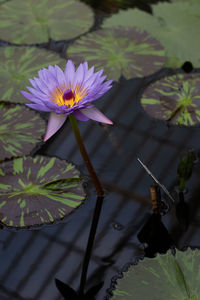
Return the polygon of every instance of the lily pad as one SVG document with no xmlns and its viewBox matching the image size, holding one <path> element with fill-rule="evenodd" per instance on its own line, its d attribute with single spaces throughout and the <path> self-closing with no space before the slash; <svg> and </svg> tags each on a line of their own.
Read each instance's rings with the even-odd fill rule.
<svg viewBox="0 0 200 300">
<path fill-rule="evenodd" d="M 6 105 L 3 107 L 1 107 L 0 112 L 0 161 L 6 158 L 10 158 L 14 156 L 19 156 L 29 154 L 34 147 L 37 142 L 41 141 L 41 137 L 45 132 L 45 123 L 41 116 L 28 108 L 17 105 L 10 107 L 10 105 Z"/>
<path fill-rule="evenodd" d="M 85 198 L 85 193 L 82 184 L 82 179 L 79 172 L 73 164 L 62 161 L 56 158 L 51 158 L 40 156 L 33 157 L 14 158 L 13 160 L 5 161 L 0 164 L 0 220 L 4 225 L 21 228 L 28 227 L 35 225 L 40 225 L 53 222 L 62 219 L 69 214 L 82 203 Z"/>
<path fill-rule="evenodd" d="M 141 102 L 144 109 L 150 116 L 158 119 L 167 121 L 172 124 L 177 125 L 184 125 L 188 126 L 199 125 L 200 121 L 200 79 L 199 74 L 179 74 L 167 77 L 156 82 L 150 85 L 145 91 L 142 97 Z"/>
<path fill-rule="evenodd" d="M 49 51 L 43 49 L 39 49 L 32 47 L 29 48 L 25 47 L 0 47 L 0 87 L 1 99 L 7 101 L 18 103 L 27 103 L 26 99 L 21 95 L 20 90 L 24 90 L 25 86 L 30 84 L 28 79 L 38 75 L 37 72 L 42 68 L 47 67 L 51 64 L 52 65 L 57 64 L 64 68 L 65 60 L 59 57 L 59 55 Z"/>
<path fill-rule="evenodd" d="M 110 79 L 118 80 L 122 74 L 127 79 L 135 77 L 142 77 L 150 74 L 161 68 L 165 62 L 165 53 L 162 46 L 155 39 L 151 37 L 145 32 L 141 32 L 136 27 L 126 28 L 119 27 L 112 29 L 99 30 L 85 36 L 74 42 L 73 46 L 70 46 L 67 52 L 68 57 L 72 59 L 77 65 L 84 60 L 89 62 L 91 65 L 95 65 L 99 69 L 104 68 L 105 72 Z"/>
<path fill-rule="evenodd" d="M 185 2 L 163 3 L 159 3 L 152 6 L 153 11 L 153 15 L 144 12 L 137 9 L 130 9 L 126 11 L 121 11 L 117 14 L 106 20 L 103 25 L 103 28 L 111 28 L 119 25 L 124 27 L 131 26 L 135 26 L 150 33 L 154 37 L 163 45 L 169 58 L 166 66 L 175 67 L 180 67 L 184 62 L 189 61 L 196 67 L 200 67 L 200 56 L 199 52 L 200 46 L 200 2 L 194 1 L 183 1 Z"/>
<path fill-rule="evenodd" d="M 28 44 L 48 42 L 50 38 L 56 40 L 72 39 L 89 30 L 93 23 L 94 22 L 93 13 L 88 6 L 75 0 L 42 0 L 44 1 L 36 0 L 14 0 L 2 4 L 0 12 L 0 39 L 15 43 L 23 43 Z"/>
<path fill-rule="evenodd" d="M 159 255 L 155 258 L 146 258 L 136 266 L 131 266 L 128 272 L 124 273 L 124 277 L 117 282 L 117 288 L 114 292 L 113 300 L 134 300 L 132 299 L 142 300 L 196 300 L 200 299 L 200 251 L 188 249 L 187 252 L 176 251 L 176 257 L 170 251 L 165 255 Z"/>
</svg>

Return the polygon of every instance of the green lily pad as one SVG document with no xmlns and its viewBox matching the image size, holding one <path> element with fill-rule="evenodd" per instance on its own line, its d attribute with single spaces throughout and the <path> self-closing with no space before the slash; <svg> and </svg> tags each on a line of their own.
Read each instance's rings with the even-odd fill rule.
<svg viewBox="0 0 200 300">
<path fill-rule="evenodd" d="M 3 107 L 1 107 L 0 112 L 0 161 L 6 158 L 10 158 L 14 156 L 19 156 L 27 154 L 34 148 L 37 142 L 41 141 L 41 137 L 45 132 L 45 124 L 44 120 L 40 116 L 40 115 L 29 109 L 25 107 L 18 105 L 10 107 L 10 105 L 6 105 Z"/>
<path fill-rule="evenodd" d="M 114 28 L 119 26 L 126 27 L 124 28 L 135 26 L 139 28 L 141 29 L 139 30 L 144 30 L 149 31 L 147 30 L 153 31 L 148 28 L 150 27 L 154 29 L 157 25 L 157 21 L 155 17 L 154 17 L 150 14 L 135 8 L 136 9 L 121 10 L 116 14 L 104 20 L 102 27 L 104 29 L 110 28 Z"/>
<path fill-rule="evenodd" d="M 116 15 L 114 15 L 106 20 L 103 25 L 103 28 L 111 28 L 119 25 L 124 27 L 131 26 L 136 26 L 142 30 L 146 31 L 158 40 L 159 40 L 166 50 L 167 55 L 169 59 L 166 66 L 173 67 L 179 67 L 186 61 L 190 61 L 196 67 L 200 67 L 200 38 L 199 40 L 200 32 L 200 2 L 194 1 L 184 1 L 186 2 L 163 3 L 159 3 L 152 6 L 153 12 L 153 16 L 137 9 L 130 9 L 126 11 L 121 11 Z"/>
<path fill-rule="evenodd" d="M 162 46 L 153 38 L 144 32 L 140 32 L 136 27 L 127 28 L 117 27 L 118 28 L 111 29 L 99 30 L 82 37 L 76 41 L 69 48 L 66 55 L 73 60 L 77 65 L 84 60 L 89 62 L 90 65 L 96 65 L 98 70 L 104 68 L 105 72 L 109 79 L 118 80 L 122 74 L 127 79 L 135 77 L 142 77 L 151 74 L 162 67 L 165 62 L 165 53 Z"/>
<path fill-rule="evenodd" d="M 145 111 L 152 117 L 158 119 L 167 121 L 172 124 L 177 125 L 183 125 L 188 126 L 199 125 L 200 121 L 200 79 L 199 74 L 179 74 L 167 77 L 156 82 L 152 84 L 145 90 L 141 100 L 141 103 Z"/>
<path fill-rule="evenodd" d="M 73 164 L 62 161 L 56 158 L 51 158 L 40 156 L 33 157 L 14 158 L 13 160 L 5 161 L 0 164 L 0 220 L 4 225 L 21 228 L 49 223 L 62 219 L 69 214 L 83 202 L 85 198 L 85 193 L 82 184 L 82 178 L 80 178 L 80 174 Z"/>
<path fill-rule="evenodd" d="M 114 292 L 113 300 L 132 300 L 134 299 L 141 300 L 199 300 L 200 298 L 200 251 L 188 249 L 186 252 L 176 251 L 176 256 L 172 255 L 171 251 L 169 251 L 164 255 L 159 255 L 155 258 L 146 258 L 136 266 L 131 266 L 126 274 L 125 272 L 123 278 L 117 281 L 117 288 Z"/>
<path fill-rule="evenodd" d="M 93 13 L 88 6 L 75 0 L 42 0 L 44 1 L 36 0 L 14 0 L 2 4 L 0 12 L 0 39 L 15 43 L 23 43 L 28 44 L 48 42 L 50 38 L 56 40 L 72 39 L 89 30 L 93 23 L 94 22 Z"/>
<path fill-rule="evenodd" d="M 18 103 L 27 103 L 26 98 L 21 95 L 20 90 L 24 90 L 25 86 L 30 85 L 28 79 L 38 75 L 37 72 L 42 68 L 47 67 L 51 64 L 52 65 L 57 64 L 64 68 L 65 60 L 59 57 L 59 55 L 49 51 L 43 49 L 39 49 L 32 47 L 29 48 L 25 47 L 0 47 L 0 91 L 2 100 L 7 101 Z"/>
</svg>

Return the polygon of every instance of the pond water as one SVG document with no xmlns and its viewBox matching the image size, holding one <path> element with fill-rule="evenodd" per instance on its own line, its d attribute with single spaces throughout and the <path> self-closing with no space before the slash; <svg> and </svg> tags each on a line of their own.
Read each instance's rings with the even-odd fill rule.
<svg viewBox="0 0 200 300">
<path fill-rule="evenodd" d="M 149 188 L 153 181 L 138 162 L 138 157 L 146 164 L 157 178 L 171 191 L 177 188 L 178 182 L 176 173 L 178 164 L 184 153 L 192 148 L 199 153 L 199 128 L 193 127 L 170 126 L 166 123 L 149 117 L 143 109 L 140 103 L 141 94 L 150 83 L 174 72 L 168 69 L 163 69 L 145 78 L 126 80 L 122 77 L 113 87 L 96 105 L 102 111 L 114 122 L 114 126 L 105 126 L 95 122 L 80 122 L 80 129 L 84 142 L 95 169 L 106 192 L 95 240 L 92 256 L 89 265 L 86 290 L 103 281 L 104 285 L 96 297 L 97 300 L 109 299 L 109 290 L 116 275 L 130 263 L 145 255 L 145 243 L 152 237 L 152 241 L 146 253 L 150 257 L 159 252 L 165 252 L 171 244 L 183 250 L 187 245 L 196 248 L 200 248 L 200 226 L 199 189 L 200 163 L 195 164 L 192 176 L 187 185 L 185 193 L 186 210 L 181 208 L 180 215 L 182 222 L 178 221 L 174 207 L 161 219 L 166 231 L 159 231 L 159 221 L 148 224 L 149 232 L 144 232 L 144 226 L 152 217 L 152 213 Z M 88 196 L 84 204 L 72 214 L 60 223 L 43 227 L 39 230 L 1 230 L 0 239 L 0 300 L 59 300 L 63 299 L 56 287 L 55 282 L 55 277 L 69 285 L 76 291 L 79 287 L 82 264 L 96 198 L 95 192 L 76 144 L 69 120 L 61 129 L 49 140 L 44 144 L 39 145 L 32 153 L 42 154 L 68 160 L 73 161 L 86 178 L 86 188 Z M 52 42 L 50 47 L 61 53 L 67 48 L 68 42 Z M 109 12 L 96 5 L 96 25 Z M 142 8 L 150 11 L 150 4 L 146 4 Z M 134 1 L 136 6 L 141 1 Z M 175 72 L 185 72 L 180 69 Z M 6 46 L 5 41 L 0 44 Z"/>
</svg>

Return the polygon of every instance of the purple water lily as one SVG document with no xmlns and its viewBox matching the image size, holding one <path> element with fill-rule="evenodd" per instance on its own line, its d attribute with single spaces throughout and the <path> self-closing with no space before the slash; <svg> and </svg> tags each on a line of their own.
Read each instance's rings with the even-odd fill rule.
<svg viewBox="0 0 200 300">
<path fill-rule="evenodd" d="M 102 76 L 103 70 L 94 73 L 94 67 L 88 69 L 88 62 L 81 63 L 75 72 L 75 67 L 72 61 L 68 59 L 64 73 L 57 65 L 53 66 L 49 66 L 48 69 L 44 68 L 38 72 L 39 78 L 29 79 L 29 80 L 33 87 L 27 87 L 30 93 L 21 90 L 22 95 L 28 99 L 34 104 L 26 104 L 31 108 L 41 111 L 51 112 L 45 136 L 44 141 L 48 140 L 52 135 L 56 133 L 63 124 L 69 114 L 73 114 L 79 121 L 86 121 L 90 119 L 107 124 L 113 124 L 113 122 L 104 115 L 96 108 L 93 106 L 92 102 L 100 97 L 111 88 L 112 79 L 104 83 L 106 76 Z"/>
</svg>

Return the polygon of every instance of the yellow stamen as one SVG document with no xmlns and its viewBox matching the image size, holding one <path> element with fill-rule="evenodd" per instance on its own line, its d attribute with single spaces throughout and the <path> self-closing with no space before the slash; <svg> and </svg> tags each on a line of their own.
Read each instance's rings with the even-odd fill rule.
<svg viewBox="0 0 200 300">
<path fill-rule="evenodd" d="M 69 84 L 67 89 L 67 87 L 65 85 L 61 87 L 57 87 L 54 92 L 51 93 L 51 98 L 52 102 L 53 102 L 60 106 L 65 106 L 68 108 L 70 108 L 77 104 L 81 102 L 81 101 L 88 93 L 86 89 L 82 89 L 84 88 L 79 84 L 76 85 L 74 89 L 73 87 L 72 89 L 71 84 Z M 67 90 L 71 90 L 74 97 L 71 98 L 66 100 L 64 99 L 63 98 L 64 92 Z"/>
</svg>

